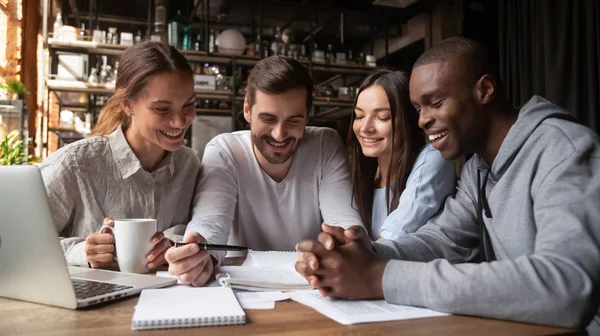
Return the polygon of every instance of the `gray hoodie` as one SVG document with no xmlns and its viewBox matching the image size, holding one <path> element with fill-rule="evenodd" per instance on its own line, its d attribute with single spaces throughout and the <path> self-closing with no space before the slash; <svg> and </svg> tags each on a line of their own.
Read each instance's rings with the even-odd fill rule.
<svg viewBox="0 0 600 336">
<path fill-rule="evenodd" d="M 386 241 L 376 245 L 379 256 L 385 259 L 396 259 L 388 262 L 383 275 L 384 299 L 392 303 L 420 306 L 446 312 L 568 327 L 588 327 L 591 334 L 600 332 L 600 318 L 598 311 L 600 300 L 600 138 L 591 130 L 581 125 L 566 111 L 535 95 L 520 111 L 517 122 L 510 129 L 491 168 L 476 155 L 464 167 L 454 196 L 448 198 L 442 210 L 418 231 L 395 241 Z"/>
</svg>

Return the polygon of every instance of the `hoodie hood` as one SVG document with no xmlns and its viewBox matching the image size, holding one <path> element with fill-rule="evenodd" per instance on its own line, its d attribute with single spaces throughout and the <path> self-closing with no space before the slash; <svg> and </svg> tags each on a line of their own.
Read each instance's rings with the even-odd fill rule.
<svg viewBox="0 0 600 336">
<path fill-rule="evenodd" d="M 491 167 L 490 176 L 493 180 L 499 180 L 509 167 L 525 143 L 538 126 L 548 119 L 553 118 L 561 119 L 579 123 L 578 119 L 565 110 L 558 106 L 539 96 L 533 96 L 519 111 L 518 118 L 514 125 L 512 126 L 503 142 L 497 155 Z M 479 158 L 479 165 L 483 166 L 483 161 Z"/>
</svg>

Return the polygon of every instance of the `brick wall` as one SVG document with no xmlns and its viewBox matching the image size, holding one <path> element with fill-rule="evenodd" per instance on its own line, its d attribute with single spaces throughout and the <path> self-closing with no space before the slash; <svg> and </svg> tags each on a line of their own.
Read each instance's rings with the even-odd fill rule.
<svg viewBox="0 0 600 336">
<path fill-rule="evenodd" d="M 21 70 L 21 50 L 22 45 L 21 34 L 23 14 L 22 11 L 22 0 L 0 0 L 0 82 L 4 82 L 8 80 L 21 80 L 20 76 Z M 5 95 L 0 98 L 6 98 L 6 93 L 2 92 L 0 95 Z"/>
</svg>

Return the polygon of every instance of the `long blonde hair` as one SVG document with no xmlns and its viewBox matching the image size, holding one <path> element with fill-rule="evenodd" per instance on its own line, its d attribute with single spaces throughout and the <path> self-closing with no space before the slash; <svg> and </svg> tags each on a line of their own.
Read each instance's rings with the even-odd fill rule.
<svg viewBox="0 0 600 336">
<path fill-rule="evenodd" d="M 123 103 L 127 100 L 131 101 L 135 100 L 145 87 L 147 82 L 151 77 L 162 73 L 180 71 L 191 75 L 193 73 L 191 68 L 184 56 L 179 53 L 176 49 L 163 42 L 158 42 L 144 41 L 128 48 L 121 56 L 119 60 L 120 65 L 119 67 L 116 81 L 115 92 L 102 109 L 98 117 L 96 124 L 90 135 L 100 136 L 112 133 L 121 124 L 125 129 L 129 126 L 131 121 L 129 116 L 123 111 Z"/>
</svg>

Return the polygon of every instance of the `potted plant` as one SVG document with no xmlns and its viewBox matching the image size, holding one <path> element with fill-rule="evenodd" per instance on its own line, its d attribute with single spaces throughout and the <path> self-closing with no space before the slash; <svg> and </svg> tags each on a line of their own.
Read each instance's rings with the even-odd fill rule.
<svg viewBox="0 0 600 336">
<path fill-rule="evenodd" d="M 9 80 L 4 83 L 0 85 L 1 88 L 5 90 L 10 94 L 12 95 L 11 99 L 14 100 L 23 99 L 24 95 L 29 93 L 25 86 L 22 82 L 15 80 Z"/>
<path fill-rule="evenodd" d="M 4 139 L 1 139 L 0 146 L 0 165 L 16 165 L 27 164 L 34 160 L 33 155 L 28 155 L 26 151 L 25 144 L 22 140 L 18 140 L 19 134 L 18 130 L 14 130 L 7 135 Z"/>
</svg>

